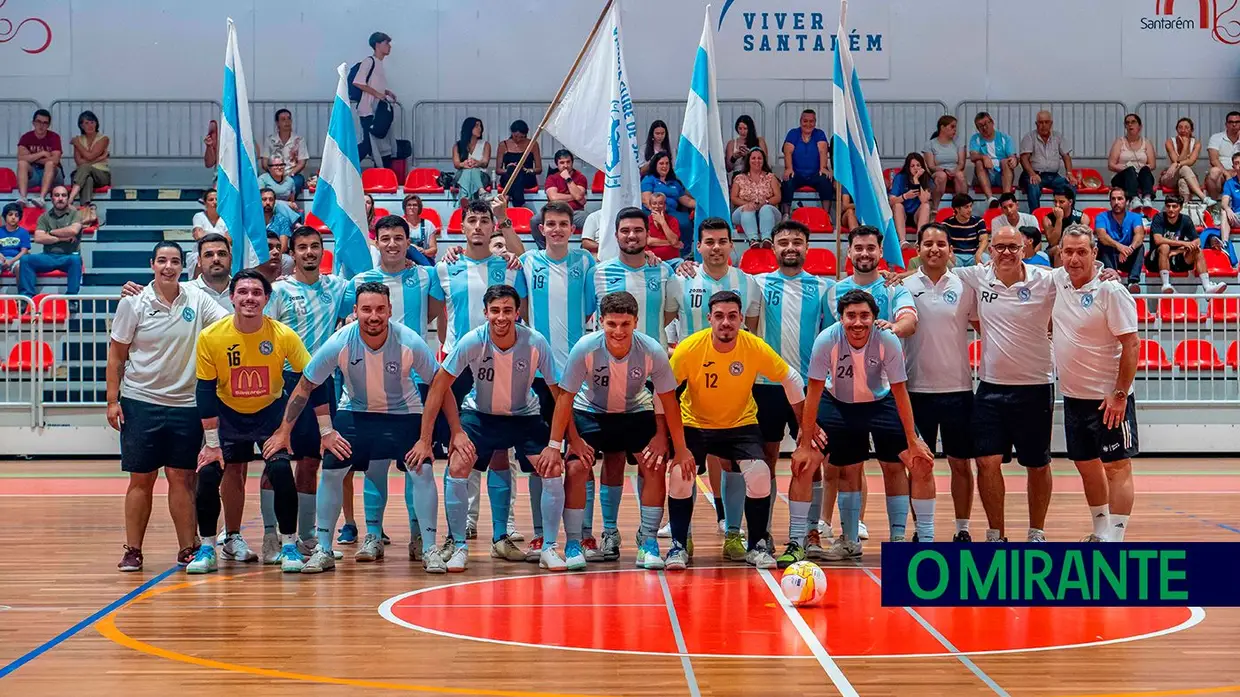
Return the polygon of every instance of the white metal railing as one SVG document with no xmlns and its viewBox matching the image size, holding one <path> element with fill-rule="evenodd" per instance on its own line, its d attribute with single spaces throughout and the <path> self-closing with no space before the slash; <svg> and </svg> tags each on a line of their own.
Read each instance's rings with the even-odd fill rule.
<svg viewBox="0 0 1240 697">
<path fill-rule="evenodd" d="M 37 357 L 35 339 L 37 324 L 33 316 L 33 305 L 30 298 L 22 296 L 0 296 L 0 408 L 28 411 L 32 427 L 36 424 L 36 405 L 39 397 L 37 385 L 41 368 L 33 364 L 30 359 Z"/>
<path fill-rule="evenodd" d="M 46 408 L 67 407 L 106 407 L 106 364 L 111 322 L 120 298 L 114 295 L 45 295 L 37 305 L 37 341 L 50 347 L 54 361 L 53 369 L 41 372 L 37 406 L 38 423 L 45 423 Z"/>
</svg>

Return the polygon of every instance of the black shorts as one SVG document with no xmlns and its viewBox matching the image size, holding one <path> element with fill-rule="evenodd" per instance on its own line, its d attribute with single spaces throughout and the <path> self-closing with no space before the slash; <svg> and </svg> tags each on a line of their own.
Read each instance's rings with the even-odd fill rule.
<svg viewBox="0 0 1240 697">
<path fill-rule="evenodd" d="M 594 413 L 574 409 L 573 414 L 575 426 L 582 439 L 599 453 L 624 453 L 628 455 L 630 463 L 635 462 L 633 455 L 646 447 L 657 431 L 656 417 L 653 411 L 646 411 L 631 413 Z"/>
<path fill-rule="evenodd" d="M 166 407 L 135 399 L 121 397 L 119 401 L 124 419 L 120 435 L 122 472 L 145 474 L 157 472 L 160 467 L 165 466 L 176 469 L 195 470 L 197 466 L 197 456 L 202 445 L 203 431 L 197 407 Z"/>
<path fill-rule="evenodd" d="M 531 458 L 539 454 L 547 446 L 549 439 L 549 428 L 540 415 L 507 416 L 486 414 L 472 410 L 463 410 L 460 416 L 462 428 L 474 445 L 478 456 L 473 469 L 480 471 L 486 470 L 493 454 L 497 451 L 505 451 L 514 447 L 522 471 L 527 473 L 534 472 Z"/>
<path fill-rule="evenodd" d="M 1051 460 L 1050 448 L 1053 418 L 1053 386 L 1049 384 L 1023 385 L 999 385 L 983 381 L 979 385 L 974 401 L 972 425 L 974 437 L 974 457 L 1008 456 L 1014 448 L 1016 460 L 1024 467 L 1040 467 L 1048 465 Z"/>
<path fill-rule="evenodd" d="M 1194 269 L 1194 264 L 1188 262 L 1184 253 L 1169 255 L 1168 271 L 1176 273 L 1186 273 Z M 1148 273 L 1159 273 L 1157 246 L 1154 246 L 1145 257 L 1145 268 Z"/>
<path fill-rule="evenodd" d="M 882 462 L 900 462 L 900 454 L 908 449 L 908 444 L 894 399 L 890 394 L 875 402 L 853 403 L 841 402 L 825 391 L 819 407 L 818 423 L 827 435 L 830 465 L 846 466 L 864 463 L 870 454 L 870 445 L 872 437 L 875 458 Z"/>
<path fill-rule="evenodd" d="M 973 394 L 970 390 L 946 393 L 909 393 L 916 427 L 920 436 L 934 450 L 941 434 L 943 455 L 951 458 L 968 459 L 972 457 L 973 445 L 972 426 Z"/>
<path fill-rule="evenodd" d="M 553 417 L 555 408 L 555 398 L 550 388 L 543 377 L 535 377 L 531 384 L 532 389 L 539 401 L 539 405 L 540 417 L 550 426 Z"/>
<path fill-rule="evenodd" d="M 329 470 L 351 467 L 357 471 L 366 471 L 370 462 L 374 460 L 384 461 L 396 460 L 398 470 L 406 471 L 404 460 L 406 454 L 419 439 L 422 421 L 421 414 L 396 414 L 361 412 L 340 410 L 333 420 L 334 429 L 351 444 L 351 456 L 343 461 L 329 451 L 324 455 L 323 468 Z"/>
<path fill-rule="evenodd" d="M 236 412 L 221 402 L 219 406 L 219 428 L 222 452 L 225 464 L 242 464 L 261 459 L 261 448 L 279 426 L 285 410 L 285 400 L 281 398 L 266 407 L 252 414 Z M 291 455 L 286 452 L 279 455 L 284 459 L 290 459 Z"/>
<path fill-rule="evenodd" d="M 737 427 L 720 429 L 707 429 L 685 426 L 684 430 L 686 443 L 697 465 L 697 474 L 706 472 L 706 456 L 714 456 L 735 463 L 746 460 L 754 460 L 765 461 L 764 443 L 761 431 L 756 423 Z"/>
<path fill-rule="evenodd" d="M 291 452 L 294 459 L 321 459 L 319 428 L 314 410 L 307 405 L 300 415 L 293 428 L 290 439 Z M 287 400 L 296 388 L 301 374 L 284 370 L 284 399 Z M 329 376 L 322 386 L 328 394 L 335 398 L 336 390 L 334 376 Z M 337 399 L 329 398 L 330 413 L 334 418 L 337 408 Z"/>
<path fill-rule="evenodd" d="M 782 385 L 755 384 L 751 390 L 757 407 L 757 421 L 765 443 L 783 442 L 785 431 L 795 440 L 799 433 L 799 426 L 796 415 L 789 401 Z"/>
<path fill-rule="evenodd" d="M 1103 422 L 1102 400 L 1063 397 L 1064 411 L 1064 421 L 1068 458 L 1077 462 L 1099 459 L 1104 462 L 1113 462 L 1134 457 L 1139 454 L 1138 429 L 1136 418 L 1135 396 L 1129 393 L 1124 420 L 1118 428 L 1107 428 Z"/>
</svg>

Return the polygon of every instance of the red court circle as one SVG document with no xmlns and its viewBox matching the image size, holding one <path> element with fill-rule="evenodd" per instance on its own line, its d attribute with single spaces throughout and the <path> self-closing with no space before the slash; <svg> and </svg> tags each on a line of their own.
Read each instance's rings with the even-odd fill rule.
<svg viewBox="0 0 1240 697">
<path fill-rule="evenodd" d="M 474 580 L 422 589 L 390 598 L 379 607 L 379 614 L 395 624 L 426 633 L 476 641 L 562 650 L 680 656 L 667 603 L 673 603 L 688 656 L 748 658 L 813 658 L 812 653 L 761 576 L 749 567 L 695 568 L 665 576 L 670 593 L 664 593 L 658 574 L 636 569 L 619 569 L 576 574 L 544 574 Z M 824 567 L 828 580 L 828 591 L 821 606 L 796 610 L 833 658 L 892 658 L 1039 651 L 1128 642 L 1182 631 L 1199 623 L 1206 614 L 1201 608 L 915 608 L 915 612 L 941 636 L 934 635 L 906 608 L 882 608 L 878 569 Z"/>
</svg>

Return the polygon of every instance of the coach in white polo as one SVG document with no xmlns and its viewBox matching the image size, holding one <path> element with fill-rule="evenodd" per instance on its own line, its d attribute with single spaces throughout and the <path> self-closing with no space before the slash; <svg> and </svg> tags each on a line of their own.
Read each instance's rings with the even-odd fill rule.
<svg viewBox="0 0 1240 697">
<path fill-rule="evenodd" d="M 1097 244 L 1093 232 L 1084 225 L 1072 225 L 1062 232 L 1059 258 L 1064 266 L 1052 272 L 1058 286 L 1053 312 L 1053 338 L 1055 365 L 1063 398 L 1067 451 L 1081 475 L 1094 529 L 1085 541 L 1123 541 L 1134 499 L 1130 459 L 1139 453 L 1135 402 L 1132 387 L 1137 368 L 1139 349 L 1136 302 L 1118 281 L 1099 279 L 1101 264 L 1096 264 Z"/>
<path fill-rule="evenodd" d="M 194 476 L 203 433 L 195 404 L 197 336 L 204 327 L 231 314 L 200 290 L 179 283 L 184 255 L 178 244 L 164 240 L 156 244 L 150 261 L 155 280 L 136 295 L 122 298 L 113 321 L 107 361 L 107 417 L 111 426 L 120 431 L 122 470 L 130 474 L 125 503 L 126 541 L 120 571 L 136 571 L 142 569 L 142 545 L 151 510 L 153 489 L 160 467 L 166 467 L 169 507 L 181 549 L 177 562 L 186 563 L 192 558 L 195 539 Z"/>
</svg>

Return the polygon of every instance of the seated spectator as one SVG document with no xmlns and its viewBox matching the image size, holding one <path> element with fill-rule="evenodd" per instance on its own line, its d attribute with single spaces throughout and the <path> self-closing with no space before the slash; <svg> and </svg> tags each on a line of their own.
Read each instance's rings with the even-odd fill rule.
<svg viewBox="0 0 1240 697">
<path fill-rule="evenodd" d="M 513 176 L 516 166 L 525 150 L 530 145 L 529 128 L 525 121 L 517 119 L 510 126 L 510 137 L 499 144 L 496 154 L 497 163 L 499 170 L 499 184 L 502 189 Z M 525 189 L 536 185 L 538 176 L 542 171 L 542 158 L 539 144 L 534 142 L 520 172 L 508 193 L 509 205 L 518 206 L 525 206 Z"/>
<path fill-rule="evenodd" d="M 599 247 L 599 234 L 603 216 L 601 210 L 597 210 L 588 215 L 582 229 L 580 246 L 597 258 Z"/>
<path fill-rule="evenodd" d="M 962 192 L 954 194 L 951 203 L 953 215 L 938 225 L 945 231 L 954 256 L 956 267 L 966 267 L 983 263 L 987 258 L 986 252 L 989 242 L 989 235 L 986 230 L 984 220 L 972 214 L 973 198 L 967 193 Z"/>
<path fill-rule="evenodd" d="M 1019 207 L 1014 193 L 1006 192 L 998 197 L 998 203 L 1002 213 L 994 218 L 991 222 L 990 232 L 992 236 L 1002 227 L 1010 227 L 1018 229 L 1023 226 L 1039 227 L 1037 219 L 1029 213 L 1020 212 Z"/>
<path fill-rule="evenodd" d="M 583 173 L 575 168 L 575 159 L 572 153 L 566 149 L 560 149 L 554 155 L 556 169 L 548 174 L 544 184 L 545 194 L 548 201 L 560 201 L 566 203 L 573 211 L 573 224 L 575 230 L 581 230 L 585 223 L 587 215 L 584 209 L 588 190 L 588 183 Z M 541 208 L 533 217 L 531 223 L 531 232 L 539 249 L 545 248 L 545 241 L 540 230 L 542 219 Z"/>
<path fill-rule="evenodd" d="M 78 124 L 80 135 L 70 139 L 74 150 L 74 159 L 77 167 L 72 176 L 73 185 L 70 192 L 70 202 L 77 200 L 80 193 L 82 205 L 91 206 L 95 189 L 110 186 L 111 179 L 109 163 L 109 137 L 100 133 L 98 119 L 92 111 L 86 110 L 79 115 Z"/>
<path fill-rule="evenodd" d="M 218 213 L 218 192 L 214 189 L 208 189 L 203 198 L 204 210 L 195 214 L 192 219 L 193 231 L 192 229 L 193 238 L 196 242 L 209 234 L 217 234 L 222 236 L 231 244 L 232 240 L 226 223 Z M 200 274 L 197 265 L 197 247 L 186 252 L 186 267 L 191 279 Z"/>
<path fill-rule="evenodd" d="M 921 154 L 916 152 L 907 154 L 902 169 L 892 179 L 889 201 L 892 209 L 898 233 L 903 233 L 907 228 L 908 217 L 912 217 L 914 221 L 913 227 L 917 229 L 929 222 L 931 213 L 930 202 L 933 182 Z"/>
<path fill-rule="evenodd" d="M 810 186 L 818 193 L 822 207 L 827 208 L 834 199 L 834 185 L 827 137 L 823 131 L 816 128 L 816 113 L 811 109 L 806 109 L 800 116 L 800 127 L 791 129 L 786 136 L 782 149 L 784 160 L 782 198 L 784 213 L 788 213 L 796 191 L 803 186 Z"/>
<path fill-rule="evenodd" d="M 19 203 L 12 202 L 4 206 L 1 218 L 4 226 L 0 227 L 0 271 L 4 272 L 17 273 L 19 260 L 31 251 L 31 232 L 19 226 L 23 216 L 23 206 Z"/>
<path fill-rule="evenodd" d="M 781 199 L 781 189 L 779 181 L 771 171 L 764 151 L 760 148 L 748 148 L 747 169 L 735 176 L 732 183 L 730 197 L 734 209 L 732 217 L 733 225 L 743 230 L 750 247 L 761 246 L 771 247 L 774 226 L 781 220 L 779 206 Z"/>
<path fill-rule="evenodd" d="M 1017 152 L 1011 139 L 1007 134 L 996 131 L 994 119 L 985 110 L 975 116 L 975 128 L 977 132 L 969 137 L 968 156 L 974 167 L 975 179 L 985 196 L 985 208 L 995 207 L 994 189 L 998 187 L 1001 194 L 1013 192 L 1013 184 L 1015 177 L 1015 170 L 1018 163 Z"/>
<path fill-rule="evenodd" d="M 856 208 L 850 194 L 845 189 L 841 195 L 841 204 L 839 214 L 839 226 L 841 231 L 845 232 L 858 226 L 859 224 L 856 212 Z"/>
<path fill-rule="evenodd" d="M 1240 267 L 1240 258 L 1238 258 L 1236 252 L 1232 243 L 1227 242 L 1222 239 L 1220 230 L 1217 228 L 1207 228 L 1201 232 L 1201 245 L 1203 249 L 1212 249 L 1225 253 L 1229 258 L 1232 268 Z"/>
<path fill-rule="evenodd" d="M 1123 188 L 1129 201 L 1136 207 L 1152 206 L 1154 198 L 1154 179 L 1153 170 L 1156 166 L 1156 156 L 1153 144 L 1142 135 L 1142 123 L 1140 117 L 1133 112 L 1124 117 L 1125 134 L 1114 141 L 1110 149 L 1108 160 L 1108 169 L 1116 173 L 1111 180 L 1111 186 Z"/>
<path fill-rule="evenodd" d="M 276 132 L 268 137 L 264 154 L 260 165 L 270 173 L 273 159 L 279 157 L 285 166 L 284 175 L 292 180 L 295 189 L 293 199 L 304 189 L 306 182 L 303 172 L 309 160 L 308 150 L 304 145 L 302 137 L 293 132 L 291 111 L 282 108 L 276 111 L 275 116 Z M 278 198 L 284 198 L 277 189 Z"/>
<path fill-rule="evenodd" d="M 1035 118 L 1035 130 L 1028 133 L 1020 140 L 1020 160 L 1023 170 L 1019 184 L 1025 189 L 1030 212 L 1040 206 L 1041 194 L 1044 187 L 1053 191 L 1057 188 L 1070 186 L 1074 188 L 1080 183 L 1072 168 L 1072 147 L 1061 134 L 1053 130 L 1053 120 L 1049 111 L 1039 111 Z"/>
<path fill-rule="evenodd" d="M 218 151 L 219 147 L 218 132 L 218 122 L 215 120 L 211 120 L 208 127 L 208 131 L 203 140 L 204 148 L 203 159 L 204 167 L 214 171 L 218 165 Z M 214 181 L 214 172 L 213 173 L 213 183 Z"/>
<path fill-rule="evenodd" d="M 60 136 L 50 129 L 51 121 L 51 113 L 44 109 L 37 109 L 33 115 L 33 130 L 22 135 L 18 141 L 16 174 L 18 186 L 18 200 L 24 201 L 29 205 L 43 208 L 47 206 L 46 199 L 51 188 L 62 184 L 64 180 L 63 172 L 61 168 L 62 148 Z M 38 183 L 41 192 L 36 196 L 28 196 L 29 184 L 32 180 Z"/>
<path fill-rule="evenodd" d="M 1092 222 L 1088 216 L 1075 210 L 1076 192 L 1074 188 L 1061 188 L 1055 190 L 1053 194 L 1053 206 L 1044 220 L 1044 231 L 1048 247 L 1046 251 L 1054 264 L 1058 258 L 1058 246 L 1063 232 L 1069 226 L 1075 224 L 1082 224 L 1089 228 Z"/>
<path fill-rule="evenodd" d="M 477 197 L 488 185 L 486 171 L 490 161 L 491 153 L 490 144 L 483 139 L 484 126 L 481 120 L 475 117 L 467 117 L 462 124 L 460 136 L 454 147 L 452 155 L 453 165 L 456 170 L 455 186 L 462 206 L 470 199 Z"/>
<path fill-rule="evenodd" d="M 647 248 L 662 260 L 669 261 L 680 257 L 682 248 L 681 235 L 681 229 L 676 218 L 667 214 L 667 205 L 666 196 L 661 193 L 654 193 L 649 196 L 650 224 Z"/>
<path fill-rule="evenodd" d="M 295 222 L 278 206 L 275 192 L 269 188 L 264 188 L 260 191 L 267 231 L 276 234 L 281 241 L 280 252 L 287 252 L 288 239 L 291 235 L 293 226 Z"/>
<path fill-rule="evenodd" d="M 932 174 L 934 185 L 931 195 L 930 207 L 932 211 L 937 211 L 949 183 L 954 183 L 954 193 L 962 193 L 968 191 L 965 179 L 965 151 L 957 142 L 957 119 L 950 115 L 944 115 L 938 119 L 936 130 L 923 148 L 923 155 L 928 169 Z"/>
<path fill-rule="evenodd" d="M 286 163 L 281 155 L 272 155 L 267 162 L 268 171 L 258 176 L 258 184 L 261 190 L 271 190 L 279 201 L 285 202 L 294 210 L 299 210 L 296 201 L 298 190 L 295 180 L 291 177 L 286 175 Z"/>
<path fill-rule="evenodd" d="M 1023 258 L 1026 264 L 1047 267 L 1051 267 L 1051 261 L 1048 255 L 1040 249 L 1042 242 L 1042 233 L 1035 227 L 1025 226 L 1018 229 L 1024 237 L 1024 249 Z"/>
<path fill-rule="evenodd" d="M 439 231 L 431 221 L 421 217 L 423 203 L 420 197 L 414 194 L 404 196 L 403 205 L 404 220 L 409 226 L 409 236 L 412 249 L 415 249 L 428 259 L 433 260 L 437 253 L 437 239 Z"/>
<path fill-rule="evenodd" d="M 651 173 L 651 161 L 657 153 L 666 153 L 674 161 L 673 151 L 669 139 L 669 133 L 666 123 L 662 120 L 656 120 L 651 123 L 645 143 L 644 152 L 644 158 L 640 165 L 640 173 L 643 177 Z"/>
<path fill-rule="evenodd" d="M 737 174 L 744 172 L 748 167 L 748 154 L 750 150 L 756 148 L 761 149 L 764 153 L 769 152 L 764 137 L 757 134 L 757 129 L 751 116 L 742 113 L 737 119 L 734 127 L 737 137 L 728 142 L 725 149 L 725 155 L 727 159 L 730 173 Z"/>
<path fill-rule="evenodd" d="M 366 223 L 369 236 L 373 241 L 376 235 L 375 225 L 376 221 L 375 208 L 375 203 L 372 195 L 368 194 L 364 194 L 364 202 Z"/>
<path fill-rule="evenodd" d="M 55 271 L 66 272 L 68 283 L 67 295 L 75 295 L 79 292 L 82 274 L 82 259 L 80 254 L 81 232 L 80 212 L 69 203 L 69 191 L 64 185 L 57 185 L 52 190 L 52 208 L 44 212 L 38 219 L 33 241 L 43 245 L 42 253 L 27 254 L 23 259 L 18 274 L 18 288 L 21 295 L 33 297 L 37 290 L 36 282 L 37 274 Z"/>
<path fill-rule="evenodd" d="M 1232 157 L 1232 170 L 1235 174 L 1225 182 L 1222 190 L 1221 215 L 1220 226 L 1222 238 L 1225 242 L 1229 240 L 1231 230 L 1240 226 L 1240 149 Z"/>
<path fill-rule="evenodd" d="M 1191 119 L 1184 117 L 1178 120 L 1176 127 L 1176 134 L 1166 140 L 1164 145 L 1169 164 L 1159 177 L 1159 184 L 1175 192 L 1185 201 L 1194 196 L 1208 207 L 1212 207 L 1215 203 L 1214 199 L 1207 195 L 1200 185 L 1197 175 L 1193 168 L 1197 164 L 1203 145 L 1194 136 L 1194 124 Z"/>
<path fill-rule="evenodd" d="M 1224 131 L 1213 134 L 1208 141 L 1207 150 L 1210 167 L 1206 180 L 1205 189 L 1210 196 L 1217 198 L 1221 196 L 1225 181 L 1239 174 L 1233 162 L 1233 155 L 1240 150 L 1240 111 L 1232 111 L 1227 114 Z"/>
<path fill-rule="evenodd" d="M 681 255 L 687 258 L 692 251 L 693 243 L 692 224 L 690 216 L 696 204 L 692 196 L 688 194 L 683 184 L 675 175 L 670 156 L 666 153 L 655 153 L 651 163 L 651 172 L 642 179 L 641 186 L 643 206 L 649 214 L 650 209 L 649 204 L 650 196 L 655 193 L 661 193 L 666 196 L 667 212 L 676 219 L 680 230 L 688 233 L 681 236 Z"/>
<path fill-rule="evenodd" d="M 1170 282 L 1170 272 L 1184 273 L 1195 269 L 1205 293 L 1222 293 L 1226 288 L 1226 284 L 1221 282 L 1211 282 L 1197 230 L 1188 216 L 1182 215 L 1183 200 L 1176 194 L 1168 194 L 1165 200 L 1163 211 L 1155 215 L 1150 224 L 1151 248 L 1145 259 L 1145 267 L 1148 273 L 1158 272 L 1161 280 L 1161 293 L 1168 294 L 1175 292 Z"/>
<path fill-rule="evenodd" d="M 1139 213 L 1128 210 L 1128 200 L 1125 191 L 1119 187 L 1111 187 L 1109 194 L 1110 210 L 1093 222 L 1098 244 L 1098 258 L 1105 267 L 1127 274 L 1130 293 L 1140 293 L 1141 260 L 1143 256 L 1143 241 L 1145 237 L 1144 219 Z"/>
</svg>

